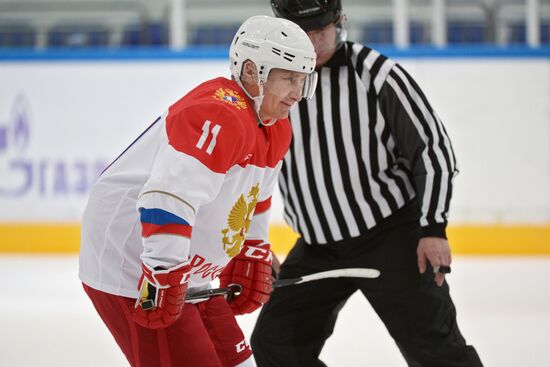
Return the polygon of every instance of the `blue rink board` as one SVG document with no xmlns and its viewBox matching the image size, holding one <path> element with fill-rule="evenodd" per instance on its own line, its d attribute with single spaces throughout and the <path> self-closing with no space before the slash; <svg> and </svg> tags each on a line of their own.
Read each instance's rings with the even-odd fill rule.
<svg viewBox="0 0 550 367">
<path fill-rule="evenodd" d="M 173 51 L 167 48 L 95 49 L 51 49 L 45 50 L 23 49 L 0 49 L 0 62 L 27 61 L 151 61 L 156 60 L 160 61 L 195 60 L 210 59 L 219 60 L 228 59 L 228 47 L 190 47 L 180 51 Z M 443 48 L 438 48 L 430 46 L 417 46 L 406 49 L 400 49 L 395 47 L 383 46 L 377 47 L 373 45 L 373 48 L 390 57 L 397 58 L 521 58 L 542 58 L 550 59 L 550 46 L 535 48 L 516 46 L 505 47 L 485 46 L 473 47 L 456 46 Z"/>
</svg>

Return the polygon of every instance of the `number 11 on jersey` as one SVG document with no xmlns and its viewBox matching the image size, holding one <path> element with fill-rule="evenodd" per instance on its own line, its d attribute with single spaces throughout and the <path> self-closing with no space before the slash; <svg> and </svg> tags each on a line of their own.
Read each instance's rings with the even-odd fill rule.
<svg viewBox="0 0 550 367">
<path fill-rule="evenodd" d="M 212 137 L 210 142 L 206 149 L 206 153 L 210 155 L 215 147 L 216 143 L 216 139 L 219 132 L 221 128 L 221 126 L 217 124 L 214 125 L 212 129 L 210 129 L 211 121 L 206 120 L 202 128 L 202 134 L 196 146 L 198 149 L 202 149 L 208 138 L 211 133 Z"/>
</svg>

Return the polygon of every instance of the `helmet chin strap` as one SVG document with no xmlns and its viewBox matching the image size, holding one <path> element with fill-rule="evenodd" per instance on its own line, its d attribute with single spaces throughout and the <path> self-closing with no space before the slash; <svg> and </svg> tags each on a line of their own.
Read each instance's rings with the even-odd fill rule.
<svg viewBox="0 0 550 367">
<path fill-rule="evenodd" d="M 260 114 L 260 109 L 263 102 L 264 96 L 264 89 L 263 82 L 260 81 L 258 82 L 259 92 L 258 96 L 254 97 L 250 95 L 250 94 L 244 86 L 239 78 L 236 82 L 242 89 L 248 98 L 254 102 L 254 106 L 257 119 L 259 124 L 266 126 L 271 126 L 277 122 L 277 119 L 270 119 L 269 121 L 265 122 L 261 119 Z"/>
</svg>

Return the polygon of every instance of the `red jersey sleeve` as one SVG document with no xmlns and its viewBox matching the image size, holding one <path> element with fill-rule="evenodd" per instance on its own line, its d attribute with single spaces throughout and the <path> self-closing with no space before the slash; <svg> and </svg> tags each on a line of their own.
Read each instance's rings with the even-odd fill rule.
<svg viewBox="0 0 550 367">
<path fill-rule="evenodd" d="M 245 121 L 237 114 L 218 102 L 205 102 L 191 105 L 176 112 L 170 111 L 167 117 L 166 127 L 169 144 L 178 151 L 198 159 L 201 163 L 213 171 L 219 173 L 226 173 L 232 166 L 241 161 L 247 154 L 248 146 L 246 142 L 251 140 Z"/>
</svg>

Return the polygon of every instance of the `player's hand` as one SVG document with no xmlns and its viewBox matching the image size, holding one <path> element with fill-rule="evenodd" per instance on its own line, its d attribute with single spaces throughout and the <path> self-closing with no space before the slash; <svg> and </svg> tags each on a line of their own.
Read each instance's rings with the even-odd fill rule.
<svg viewBox="0 0 550 367">
<path fill-rule="evenodd" d="M 188 261 L 169 269 L 154 269 L 142 262 L 142 275 L 138 287 L 141 296 L 137 300 L 133 314 L 133 318 L 135 322 L 144 327 L 152 329 L 158 329 L 167 327 L 176 321 L 179 317 L 183 309 L 191 268 Z"/>
<path fill-rule="evenodd" d="M 241 252 L 229 262 L 219 277 L 221 287 L 226 287 L 232 284 L 239 284 L 242 288 L 241 292 L 230 299 L 229 303 L 235 315 L 240 315 L 252 312 L 268 301 L 272 288 L 272 271 L 271 267 L 272 257 L 272 253 L 269 248 L 269 244 L 248 244 L 245 242 Z"/>
<path fill-rule="evenodd" d="M 450 248 L 447 239 L 436 237 L 425 237 L 420 239 L 417 249 L 418 265 L 421 274 L 422 273 L 426 272 L 428 261 L 432 268 L 437 269 L 442 266 L 450 266 L 452 261 Z M 435 271 L 435 281 L 439 287 L 442 285 L 445 279 L 445 273 Z"/>
</svg>

